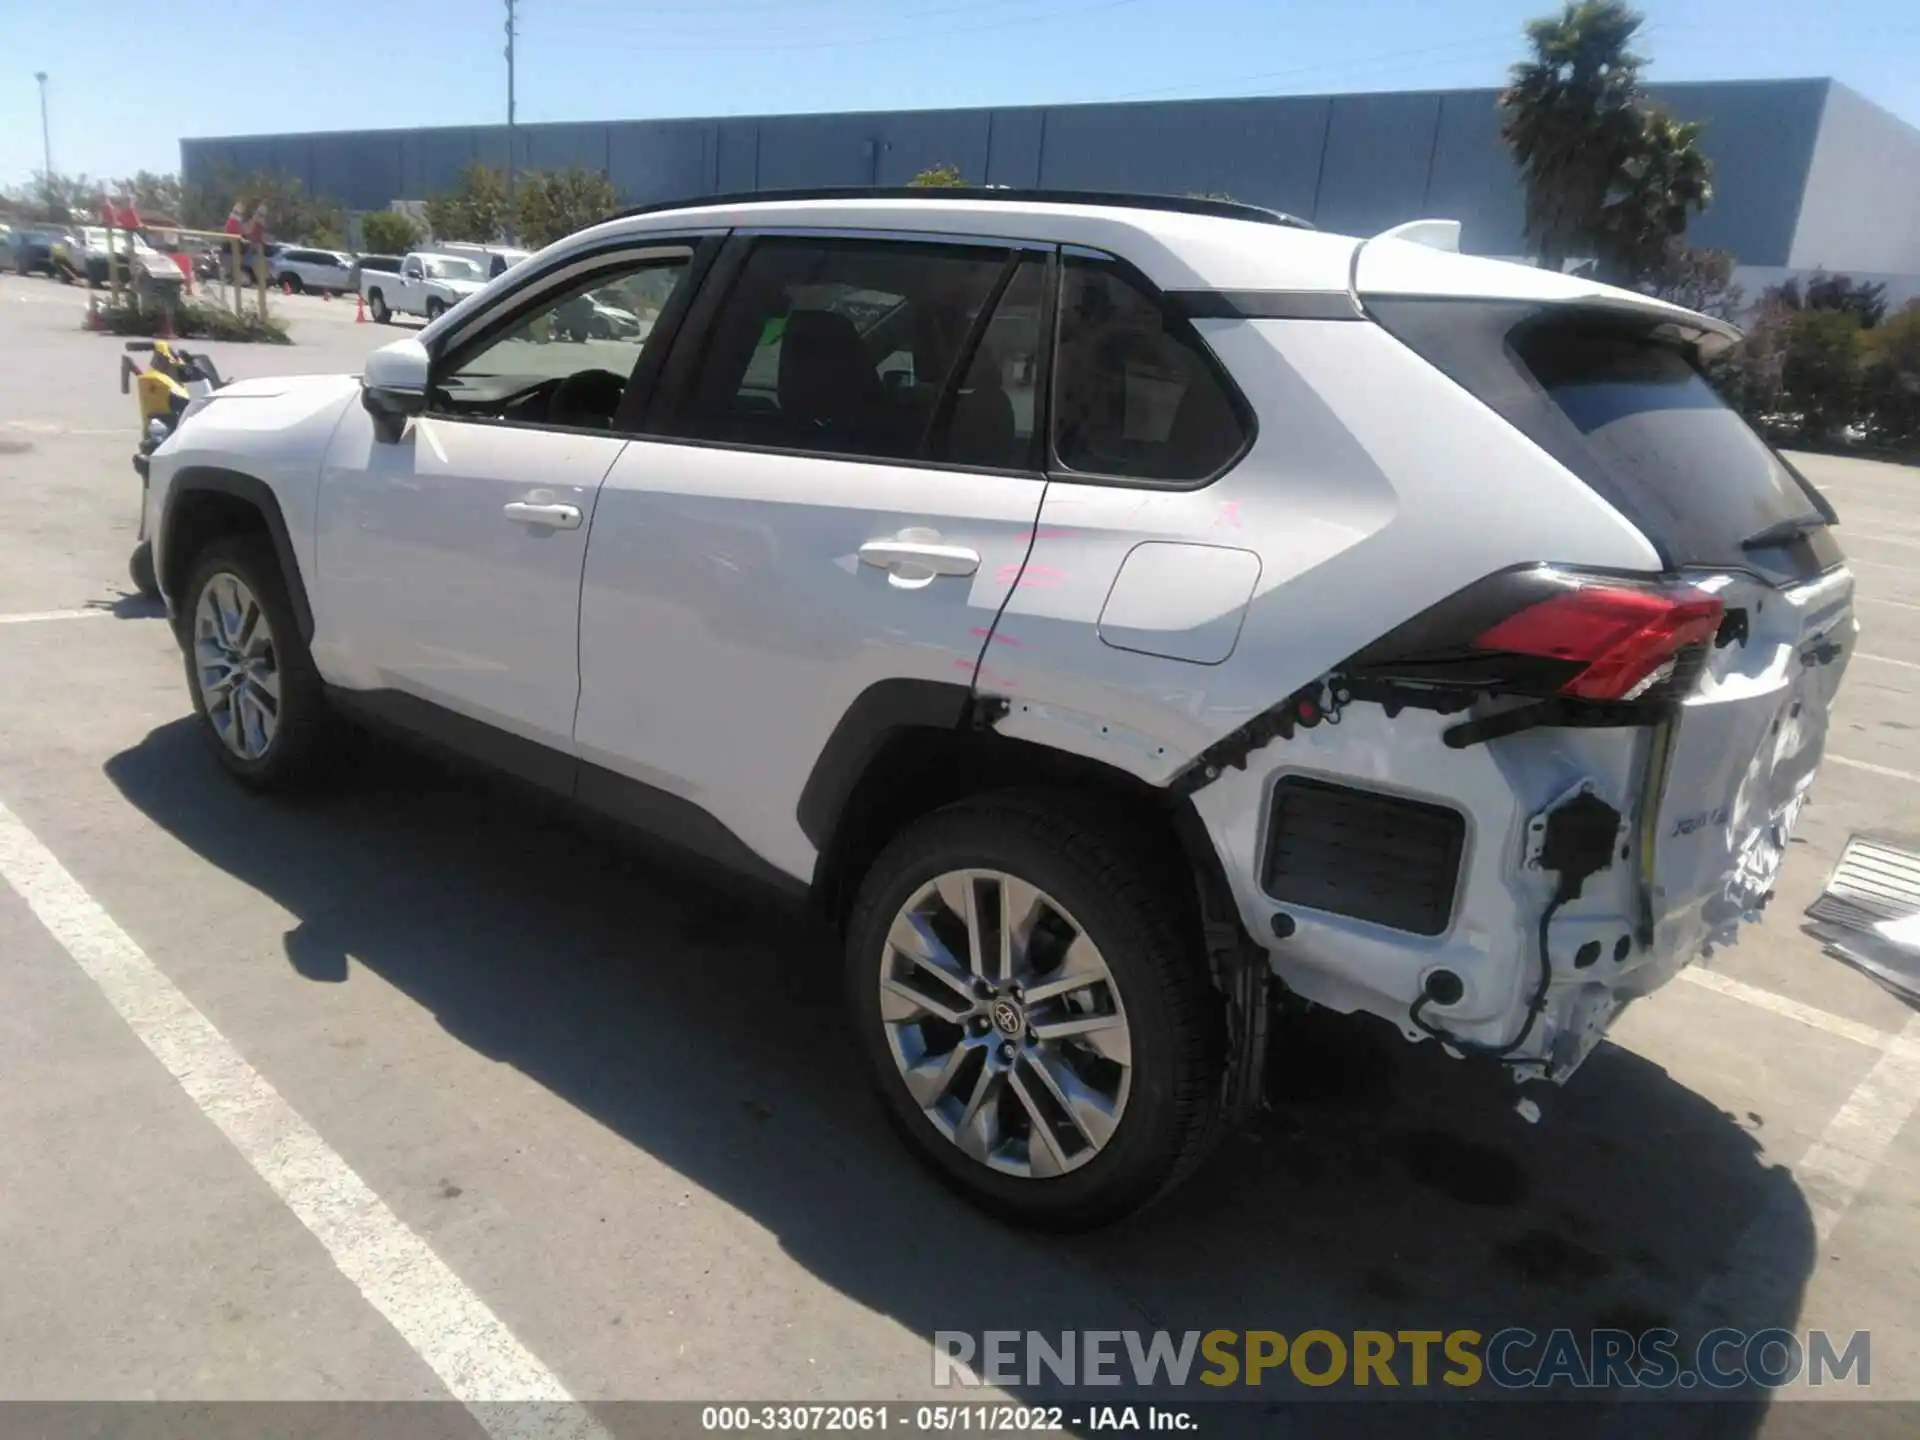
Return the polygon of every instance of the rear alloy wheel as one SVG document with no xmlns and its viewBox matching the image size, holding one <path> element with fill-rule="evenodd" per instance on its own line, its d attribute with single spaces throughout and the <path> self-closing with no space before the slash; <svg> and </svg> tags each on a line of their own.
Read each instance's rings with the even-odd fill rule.
<svg viewBox="0 0 1920 1440">
<path fill-rule="evenodd" d="M 446 308 L 443 302 L 437 298 L 429 298 L 425 306 L 425 316 L 429 322 L 436 321 Z"/>
<path fill-rule="evenodd" d="M 889 1117 L 913 1149 L 957 1190 L 1005 1219 L 1064 1231 L 1102 1225 L 1146 1205 L 1189 1173 L 1207 1151 L 1218 1112 L 1218 1008 L 1181 908 L 1147 857 L 1126 842 L 1125 827 L 1064 797 L 1012 793 L 941 810 L 910 827 L 878 859 L 864 882 L 849 931 L 848 974 L 852 1002 Z"/>
<path fill-rule="evenodd" d="M 249 537 L 227 537 L 212 542 L 196 561 L 186 588 L 186 665 L 194 706 L 221 761 L 232 774 L 256 789 L 280 788 L 307 776 L 331 735 L 332 717 L 271 551 Z"/>
</svg>

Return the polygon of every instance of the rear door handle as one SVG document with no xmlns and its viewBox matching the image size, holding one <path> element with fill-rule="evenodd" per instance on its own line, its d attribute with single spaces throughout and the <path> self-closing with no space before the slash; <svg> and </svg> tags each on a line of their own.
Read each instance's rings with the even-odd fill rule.
<svg viewBox="0 0 1920 1440">
<path fill-rule="evenodd" d="M 567 530 L 578 529 L 582 523 L 582 513 L 578 507 L 564 504 L 540 504 L 513 502 L 504 505 L 503 514 L 507 520 L 524 525 Z"/>
<path fill-rule="evenodd" d="M 965 576 L 975 574 L 980 564 L 980 554 L 971 548 L 928 541 L 896 538 L 870 541 L 860 546 L 859 557 L 863 563 L 891 571 L 899 579 L 928 579 L 940 575 Z"/>
</svg>

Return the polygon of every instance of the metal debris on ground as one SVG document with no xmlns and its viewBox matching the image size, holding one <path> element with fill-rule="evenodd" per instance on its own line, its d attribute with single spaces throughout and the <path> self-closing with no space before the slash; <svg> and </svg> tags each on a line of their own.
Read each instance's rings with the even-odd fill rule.
<svg viewBox="0 0 1920 1440">
<path fill-rule="evenodd" d="M 1920 1003 L 1920 850 L 1884 839 L 1852 836 L 1820 897 L 1807 909 L 1808 932 L 1824 943 L 1828 953 L 1853 965 L 1911 1001 Z"/>
</svg>

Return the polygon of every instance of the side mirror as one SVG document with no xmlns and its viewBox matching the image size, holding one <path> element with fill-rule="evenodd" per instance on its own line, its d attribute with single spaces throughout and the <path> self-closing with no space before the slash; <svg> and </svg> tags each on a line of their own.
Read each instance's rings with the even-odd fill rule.
<svg viewBox="0 0 1920 1440">
<path fill-rule="evenodd" d="M 426 407 L 430 361 L 427 350 L 417 339 L 407 338 L 382 347 L 368 357 L 363 373 L 363 404 L 374 420 L 377 438 L 386 443 L 396 443 L 404 431 L 408 418 L 422 414 Z"/>
</svg>

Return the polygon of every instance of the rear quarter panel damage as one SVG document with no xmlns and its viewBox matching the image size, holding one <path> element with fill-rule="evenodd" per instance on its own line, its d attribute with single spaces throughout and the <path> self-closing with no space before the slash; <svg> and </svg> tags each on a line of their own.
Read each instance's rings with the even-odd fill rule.
<svg viewBox="0 0 1920 1440">
<path fill-rule="evenodd" d="M 1240 463 L 1211 485 L 1183 490 L 1057 478 L 1049 485 L 1031 555 L 982 658 L 979 692 L 1008 701 L 1000 729 L 1105 760 L 1163 785 L 1197 754 L 1405 620 L 1493 571 L 1541 561 L 1652 572 L 1660 561 L 1642 534 L 1545 454 L 1372 323 L 1208 320 L 1197 325 L 1259 413 L 1258 439 Z M 1531 930 L 1552 886 L 1521 873 L 1521 837 L 1527 818 L 1584 779 L 1615 807 L 1631 808 L 1637 731 L 1540 732 L 1462 752 L 1441 744 L 1442 716 L 1353 704 L 1338 723 L 1273 742 L 1196 794 L 1195 803 L 1231 878 L 1243 921 L 1294 989 L 1339 1009 L 1367 1008 L 1403 1023 L 1424 972 L 1443 962 L 1466 980 L 1466 995 L 1437 1018 L 1465 1038 L 1500 1041 L 1534 976 Z M 1299 929 L 1284 943 L 1272 934 L 1276 905 L 1259 889 L 1259 842 L 1273 782 L 1291 772 L 1376 787 L 1463 810 L 1472 828 L 1452 926 L 1431 939 L 1289 907 Z M 1231 652 L 1215 663 L 1169 658 L 1192 632 L 1234 623 L 1223 594 L 1217 616 L 1170 599 L 1183 624 L 1152 656 L 1102 639 L 1100 617 L 1124 565 L 1141 544 L 1222 546 L 1256 555 L 1259 567 Z M 1608 876 L 1596 876 L 1556 924 L 1556 932 L 1608 911 Z"/>
</svg>

